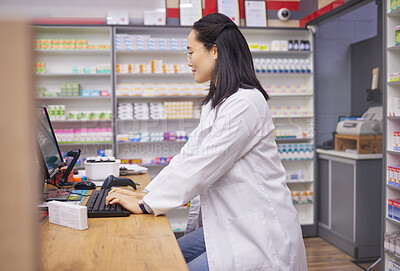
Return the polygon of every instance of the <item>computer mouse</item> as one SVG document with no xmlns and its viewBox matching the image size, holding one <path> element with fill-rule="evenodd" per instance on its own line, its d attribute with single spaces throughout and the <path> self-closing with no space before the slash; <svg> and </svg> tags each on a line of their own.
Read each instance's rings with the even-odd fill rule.
<svg viewBox="0 0 400 271">
<path fill-rule="evenodd" d="M 96 189 L 96 185 L 92 182 L 90 181 L 83 181 L 76 183 L 74 186 L 75 189 L 78 190 L 91 190 Z"/>
</svg>

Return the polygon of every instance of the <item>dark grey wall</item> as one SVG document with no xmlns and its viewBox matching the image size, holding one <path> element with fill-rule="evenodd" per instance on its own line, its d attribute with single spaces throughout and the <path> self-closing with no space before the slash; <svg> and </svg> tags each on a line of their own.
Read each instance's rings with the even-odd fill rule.
<svg viewBox="0 0 400 271">
<path fill-rule="evenodd" d="M 378 34 L 376 37 L 363 41 L 351 45 L 351 88 L 352 92 L 351 99 L 351 115 L 360 116 L 371 106 L 375 106 L 382 105 L 382 101 L 376 103 L 366 101 L 367 96 L 366 89 L 371 88 L 372 74 L 372 69 L 378 67 L 380 68 L 380 72 L 381 74 L 382 53 L 382 40 Z M 379 80 L 379 91 L 382 90 L 382 80 Z M 378 79 L 383 79 L 380 75 Z"/>
<path fill-rule="evenodd" d="M 316 109 L 315 113 L 316 117 L 316 145 L 332 138 L 332 132 L 336 130 L 337 119 L 339 115 L 344 115 L 351 114 L 351 50 L 350 48 L 351 44 L 372 38 L 377 35 L 377 22 L 378 8 L 374 1 L 333 20 L 319 26 L 315 36 L 315 89 Z"/>
</svg>

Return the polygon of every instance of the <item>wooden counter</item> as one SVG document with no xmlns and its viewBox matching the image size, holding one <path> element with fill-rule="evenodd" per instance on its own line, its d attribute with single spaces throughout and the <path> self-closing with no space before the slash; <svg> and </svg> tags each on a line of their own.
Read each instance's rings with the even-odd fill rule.
<svg viewBox="0 0 400 271">
<path fill-rule="evenodd" d="M 81 231 L 49 223 L 48 219 L 41 227 L 41 254 L 43 270 L 169 270 L 188 270 L 184 259 L 166 216 L 132 215 L 128 217 L 110 218 L 88 218 L 88 230 Z M 148 174 L 129 176 L 134 181 L 141 184 L 138 190 L 141 191 L 150 181 Z"/>
</svg>

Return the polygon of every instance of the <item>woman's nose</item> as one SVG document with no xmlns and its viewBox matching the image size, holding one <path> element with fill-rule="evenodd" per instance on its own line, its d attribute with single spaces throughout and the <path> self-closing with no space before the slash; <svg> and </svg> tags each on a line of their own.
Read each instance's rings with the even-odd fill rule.
<svg viewBox="0 0 400 271">
<path fill-rule="evenodd" d="M 193 65 L 191 61 L 192 60 L 189 60 L 188 65 L 190 67 L 194 66 Z"/>
</svg>

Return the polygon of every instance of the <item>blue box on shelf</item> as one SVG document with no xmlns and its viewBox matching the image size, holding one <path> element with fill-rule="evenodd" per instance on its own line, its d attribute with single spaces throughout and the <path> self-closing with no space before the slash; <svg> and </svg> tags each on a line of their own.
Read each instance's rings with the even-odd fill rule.
<svg viewBox="0 0 400 271">
<path fill-rule="evenodd" d="M 99 97 L 101 92 L 100 90 L 81 90 L 81 96 L 84 97 Z"/>
</svg>

